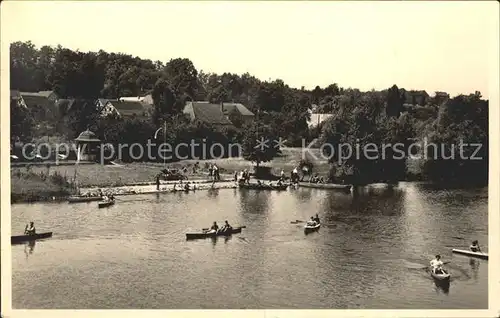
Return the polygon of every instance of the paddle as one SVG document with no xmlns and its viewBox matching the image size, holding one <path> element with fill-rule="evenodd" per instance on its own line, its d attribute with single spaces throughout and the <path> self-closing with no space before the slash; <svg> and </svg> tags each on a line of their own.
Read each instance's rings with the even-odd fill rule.
<svg viewBox="0 0 500 318">
<path fill-rule="evenodd" d="M 247 227 L 245 226 L 239 226 L 235 227 L 232 228 L 236 228 L 242 228 L 242 229 Z M 211 229 L 208 228 L 202 228 L 202 231 L 207 231 Z"/>
<path fill-rule="evenodd" d="M 443 265 L 450 263 L 452 261 L 446 261 L 442 263 L 444 264 Z M 429 269 L 430 265 L 427 266 L 423 267 L 421 268 L 423 269 Z"/>
</svg>

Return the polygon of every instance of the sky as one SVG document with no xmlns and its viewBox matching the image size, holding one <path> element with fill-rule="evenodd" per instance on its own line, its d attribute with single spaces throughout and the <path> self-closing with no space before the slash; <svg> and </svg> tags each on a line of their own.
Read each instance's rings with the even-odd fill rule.
<svg viewBox="0 0 500 318">
<path fill-rule="evenodd" d="M 263 80 L 281 79 L 292 87 L 312 89 L 317 85 L 324 87 L 333 83 L 362 90 L 385 89 L 395 84 L 406 89 L 423 89 L 432 95 L 436 91 L 445 91 L 453 95 L 480 90 L 484 97 L 496 89 L 491 87 L 492 68 L 498 73 L 491 58 L 498 58 L 498 30 L 499 6 L 496 1 L 478 2 L 426 2 L 422 1 L 410 2 L 228 2 L 94 1 L 69 2 L 17 1 L 5 1 L 1 6 L 2 41 L 9 43 L 15 41 L 32 41 L 36 46 L 60 44 L 65 47 L 87 51 L 121 52 L 144 58 L 166 62 L 173 58 L 188 57 L 199 71 L 220 73 L 227 72 L 241 74 L 247 72 Z"/>
</svg>

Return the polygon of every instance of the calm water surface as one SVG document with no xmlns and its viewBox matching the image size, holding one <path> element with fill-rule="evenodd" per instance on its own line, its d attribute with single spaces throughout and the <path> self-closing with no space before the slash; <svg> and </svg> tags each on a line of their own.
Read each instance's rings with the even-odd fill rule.
<svg viewBox="0 0 500 318">
<path fill-rule="evenodd" d="M 488 307 L 488 262 L 451 254 L 451 248 L 466 248 L 474 238 L 487 245 L 487 188 L 467 190 L 440 190 L 413 183 L 404 183 L 392 190 L 344 194 L 314 189 L 290 189 L 285 192 L 262 192 L 231 189 L 169 194 L 118 197 L 116 205 L 107 209 L 97 209 L 97 203 L 69 204 L 21 204 L 12 206 L 12 233 L 21 233 L 29 220 L 34 220 L 38 231 L 54 231 L 54 237 L 35 245 L 12 245 L 12 302 L 13 308 L 74 308 L 78 309 L 123 308 L 169 309 L 226 308 L 340 308 L 448 309 L 463 308 L 484 309 Z M 242 233 L 228 239 L 185 241 L 185 233 L 207 227 L 215 220 L 221 223 L 227 219 L 233 225 L 247 225 Z M 452 278 L 449 286 L 439 285 L 422 269 L 437 252 L 448 260 Z M 292 220 L 304 220 L 318 212 L 323 222 L 320 232 L 304 235 L 302 225 L 290 224 Z"/>
</svg>

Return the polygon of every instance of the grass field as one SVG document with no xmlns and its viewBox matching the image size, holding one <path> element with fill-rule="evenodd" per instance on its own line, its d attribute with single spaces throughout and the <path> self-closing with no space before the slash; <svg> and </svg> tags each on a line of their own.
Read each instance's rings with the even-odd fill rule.
<svg viewBox="0 0 500 318">
<path fill-rule="evenodd" d="M 68 166 L 51 166 L 49 169 L 45 166 L 31 166 L 30 170 L 35 173 L 47 172 L 52 173 L 57 172 L 69 179 L 73 179 L 76 170 L 78 185 L 81 187 L 98 186 L 116 186 L 132 184 L 143 182 L 154 182 L 156 176 L 163 167 L 163 163 L 131 163 L 120 165 L 100 165 L 96 164 L 90 165 Z M 181 169 L 186 167 L 187 171 L 186 175 L 191 179 L 196 178 L 208 178 L 208 170 L 204 168 L 204 163 L 216 163 L 220 170 L 221 174 L 228 174 L 233 175 L 235 171 L 240 171 L 243 169 L 251 169 L 254 164 L 241 158 L 225 158 L 223 159 L 199 161 L 202 170 L 195 174 L 192 173 L 192 167 L 198 160 L 186 160 L 174 163 L 167 164 L 168 167 Z M 267 166 L 271 167 L 274 174 L 278 175 L 283 168 L 287 174 L 298 164 L 302 157 L 302 150 L 299 148 L 286 148 L 282 150 L 282 156 L 274 159 L 270 162 L 261 164 L 263 166 Z M 326 160 L 316 160 L 308 155 L 308 159 L 313 162 L 315 171 L 319 174 L 325 174 L 329 171 L 329 166 Z M 13 190 L 18 186 L 22 187 L 24 183 L 14 177 L 14 171 L 18 169 L 23 172 L 27 171 L 25 167 L 11 168 L 12 184 Z M 318 154 L 319 150 L 311 150 L 312 153 Z"/>
</svg>

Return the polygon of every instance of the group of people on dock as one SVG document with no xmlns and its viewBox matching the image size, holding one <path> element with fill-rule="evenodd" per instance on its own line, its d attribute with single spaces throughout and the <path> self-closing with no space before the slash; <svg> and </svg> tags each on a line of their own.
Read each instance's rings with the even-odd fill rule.
<svg viewBox="0 0 500 318">
<path fill-rule="evenodd" d="M 209 171 L 209 176 L 212 177 L 214 182 L 216 181 L 220 181 L 220 170 L 218 166 L 214 163 L 215 164 L 211 164 L 208 169 Z"/>
<path fill-rule="evenodd" d="M 239 172 L 237 170 L 234 175 L 234 181 L 238 183 L 244 183 L 248 184 L 250 181 L 250 174 L 248 170 L 246 169 L 243 170 Z"/>
<path fill-rule="evenodd" d="M 100 196 L 104 202 L 107 202 L 114 201 L 114 195 L 111 193 L 107 194 L 102 191 L 102 189 L 98 189 L 98 196 Z"/>
<path fill-rule="evenodd" d="M 227 220 L 226 220 L 224 225 L 223 226 L 219 228 L 219 227 L 215 221 L 214 222 L 207 233 L 223 233 L 227 231 L 231 231 L 232 230 L 232 226 L 229 224 Z"/>
</svg>

